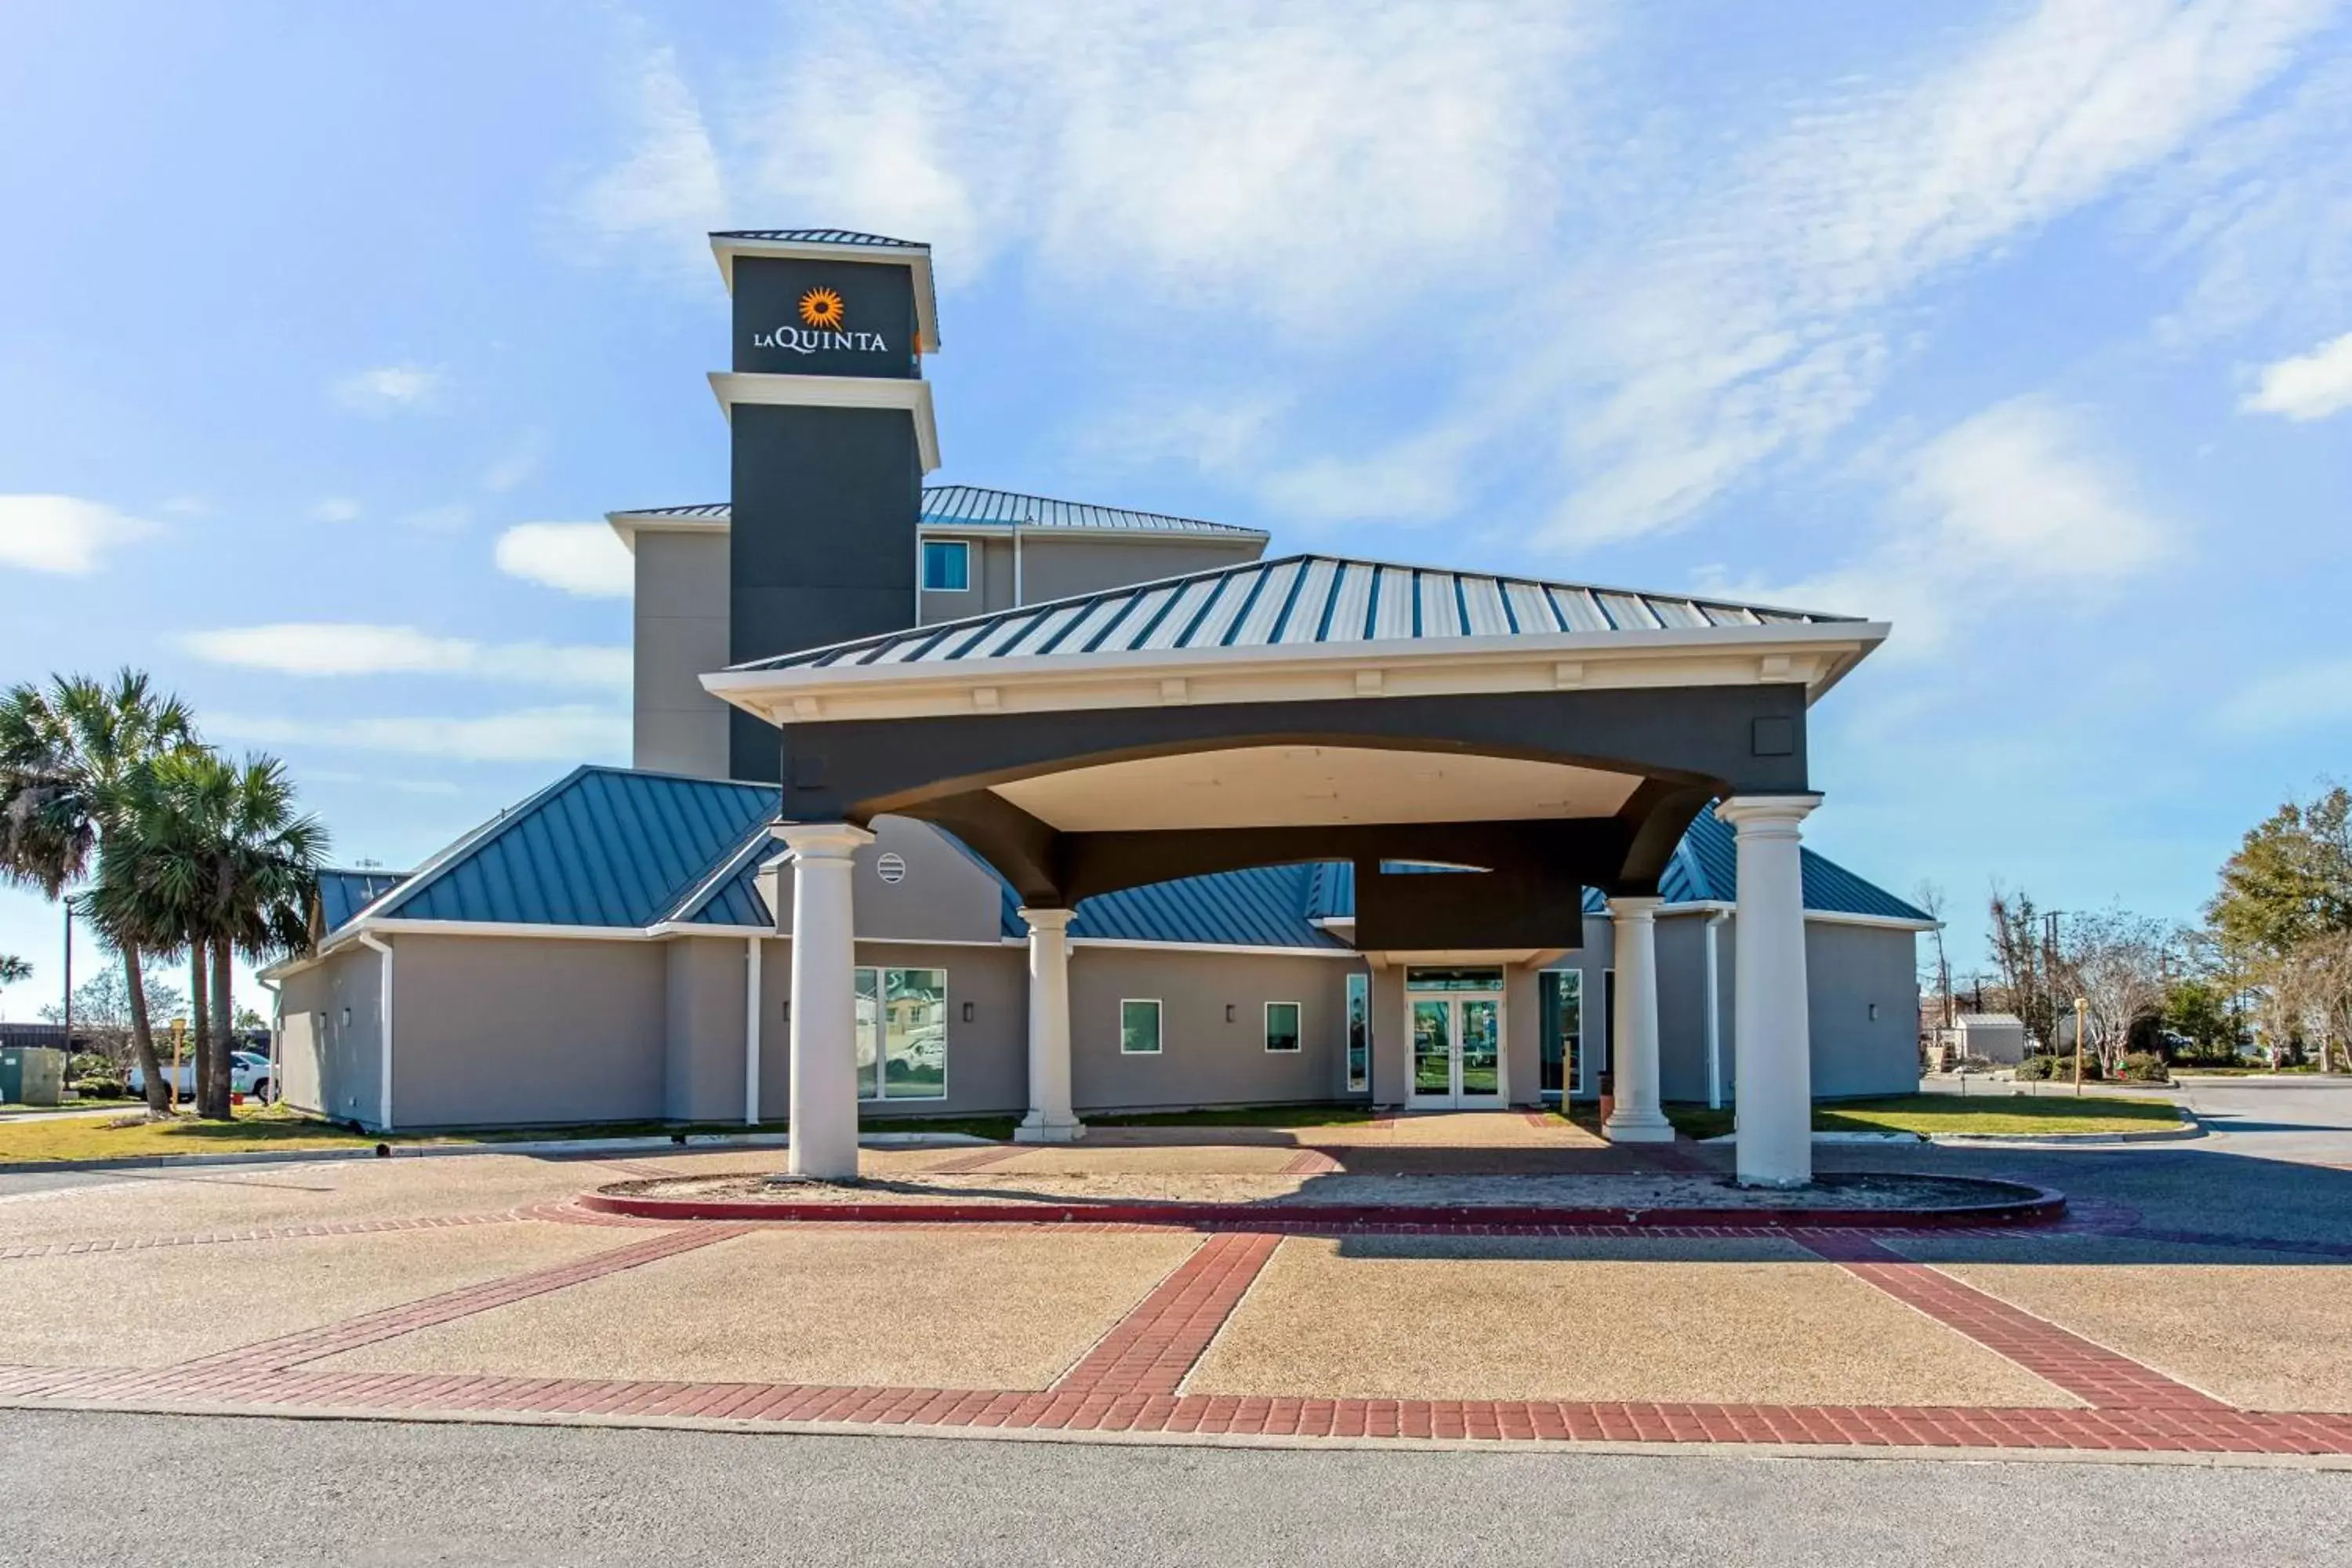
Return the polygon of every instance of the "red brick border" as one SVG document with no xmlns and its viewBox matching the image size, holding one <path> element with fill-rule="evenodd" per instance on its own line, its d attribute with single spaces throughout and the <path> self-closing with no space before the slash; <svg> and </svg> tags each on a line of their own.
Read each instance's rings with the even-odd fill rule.
<svg viewBox="0 0 2352 1568">
<path fill-rule="evenodd" d="M 283 1369 L 593 1279 L 740 1236 L 743 1228 L 713 1226 L 706 1230 L 669 1231 L 565 1264 L 443 1293 L 347 1320 L 292 1333 L 184 1363 L 172 1371 L 184 1375 Z"/>
<path fill-rule="evenodd" d="M 1229 1233 L 1212 1236 L 1054 1384 L 1056 1393 L 1084 1397 L 1174 1394 L 1278 1247 L 1280 1237 L 1265 1234 Z"/>
<path fill-rule="evenodd" d="M 925 1174 L 948 1174 L 974 1173 L 1005 1162 L 1029 1152 L 1032 1145 L 1000 1145 L 957 1152 L 924 1168 Z"/>
<path fill-rule="evenodd" d="M 0 1261 L 104 1254 L 232 1243 L 373 1234 L 520 1222 L 533 1217 L 518 1209 L 491 1213 L 310 1224 L 181 1234 L 149 1237 L 115 1237 L 0 1247 Z"/>
<path fill-rule="evenodd" d="M 330 1412 L 357 1415 L 537 1415 L 724 1421 L 750 1427 L 813 1424 L 899 1427 L 982 1427 L 1013 1431 L 1205 1434 L 1240 1436 L 1801 1445 L 1912 1449 L 2021 1449 L 2352 1456 L 2352 1415 L 2211 1410 L 1906 1407 L 1513 1401 L 1339 1400 L 1133 1392 L 1004 1391 L 313 1372 L 251 1366 L 212 1371 L 0 1369 L 0 1405 Z"/>
<path fill-rule="evenodd" d="M 1811 1238 L 1805 1245 L 1849 1273 L 2100 1410 L 2212 1412 L 2231 1409 L 2224 1402 L 1966 1284 L 1931 1266 L 1911 1260 L 1865 1237 L 1841 1235 Z"/>
</svg>

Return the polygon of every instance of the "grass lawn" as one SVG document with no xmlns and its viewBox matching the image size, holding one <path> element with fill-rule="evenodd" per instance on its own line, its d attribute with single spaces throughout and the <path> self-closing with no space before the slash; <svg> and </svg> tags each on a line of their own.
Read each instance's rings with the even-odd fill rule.
<svg viewBox="0 0 2352 1568">
<path fill-rule="evenodd" d="M 1948 1133 L 2007 1135 L 2091 1134 L 2152 1131 L 2179 1125 L 2179 1115 L 2170 1103 L 2086 1094 L 2079 1099 L 2070 1094 L 2032 1096 L 1988 1093 L 1961 1096 L 1915 1094 L 1820 1105 L 1814 1110 L 1813 1127 L 1818 1131 L 1900 1131 L 1931 1136 Z M 1733 1128 L 1733 1110 L 1671 1103 L 1664 1108 L 1669 1118 L 1685 1136 L 1703 1139 L 1729 1133 Z"/>
<path fill-rule="evenodd" d="M 1088 1115 L 1086 1120 L 1089 1126 L 1114 1127 L 1192 1126 L 1272 1127 L 1276 1128 L 1359 1124 L 1375 1120 L 1379 1112 L 1362 1103 L 1321 1103 L 1293 1105 L 1261 1105 L 1121 1115 Z"/>
<path fill-rule="evenodd" d="M 0 1163 L 92 1160 L 280 1149 L 296 1151 L 432 1143 L 497 1142 L 785 1131 L 781 1121 L 749 1129 L 739 1123 L 679 1124 L 654 1121 L 383 1135 L 361 1132 L 280 1108 L 244 1107 L 227 1122 L 199 1121 L 191 1116 L 159 1124 L 128 1120 L 140 1109 L 133 1103 L 121 1117 L 79 1117 L 15 1122 L 0 1118 Z M 903 1119 L 865 1121 L 861 1131 L 956 1133 L 1003 1141 L 1011 1139 L 1017 1119 L 1003 1117 L 943 1120 Z"/>
</svg>

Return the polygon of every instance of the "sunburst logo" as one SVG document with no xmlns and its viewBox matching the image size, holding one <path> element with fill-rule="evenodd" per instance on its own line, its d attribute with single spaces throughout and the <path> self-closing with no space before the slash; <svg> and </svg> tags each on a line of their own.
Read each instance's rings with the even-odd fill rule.
<svg viewBox="0 0 2352 1568">
<path fill-rule="evenodd" d="M 812 330 L 838 331 L 843 327 L 845 317 L 844 300 L 837 291 L 827 286 L 809 289 L 799 300 L 798 312 L 802 322 Z"/>
</svg>

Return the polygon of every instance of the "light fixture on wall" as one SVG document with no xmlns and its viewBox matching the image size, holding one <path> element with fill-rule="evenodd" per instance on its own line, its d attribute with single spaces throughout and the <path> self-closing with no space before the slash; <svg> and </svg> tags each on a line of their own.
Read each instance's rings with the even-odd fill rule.
<svg viewBox="0 0 2352 1568">
<path fill-rule="evenodd" d="M 962 1005 L 962 1020 L 967 1023 L 973 1022 L 975 1015 L 975 1005 L 971 1001 L 967 1000 Z"/>
<path fill-rule="evenodd" d="M 1235 1021 L 1235 1009 L 1234 1005 L 1228 1003 L 1225 1007 L 1225 1021 L 1230 1024 Z"/>
<path fill-rule="evenodd" d="M 1874 1002 L 1868 1005 L 1868 1019 L 1875 1022 L 1879 1016 L 1879 1005 Z"/>
</svg>

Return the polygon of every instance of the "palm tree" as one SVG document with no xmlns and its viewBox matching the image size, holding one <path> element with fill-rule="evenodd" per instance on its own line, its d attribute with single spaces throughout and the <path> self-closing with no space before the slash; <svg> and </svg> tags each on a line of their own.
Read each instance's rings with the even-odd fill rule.
<svg viewBox="0 0 2352 1568">
<path fill-rule="evenodd" d="M 194 719 L 183 702 L 154 690 L 146 676 L 125 668 L 110 686 L 89 677 L 56 678 L 46 690 L 26 682 L 0 694 L 0 880 L 35 887 L 52 901 L 87 875 L 94 859 L 117 835 L 130 793 L 158 757 L 194 745 Z M 159 1072 L 141 968 L 143 949 L 134 931 L 111 929 L 100 919 L 98 930 L 123 959 L 134 1050 L 144 1078 L 151 1116 L 172 1115 L 171 1091 Z"/>
<path fill-rule="evenodd" d="M 257 962 L 309 947 L 309 916 L 327 834 L 315 817 L 299 815 L 281 763 L 258 756 L 236 764 L 207 750 L 190 750 L 159 759 L 130 794 L 124 828 L 114 847 L 101 856 L 91 906 L 99 920 L 135 932 L 154 949 L 185 950 L 191 957 L 192 1012 L 196 1032 L 198 1115 L 226 1118 L 230 1112 L 231 959 L 239 951 Z"/>
<path fill-rule="evenodd" d="M 14 954 L 0 953 L 0 984 L 13 984 L 29 979 L 33 973 L 33 967 L 28 962 Z"/>
</svg>

